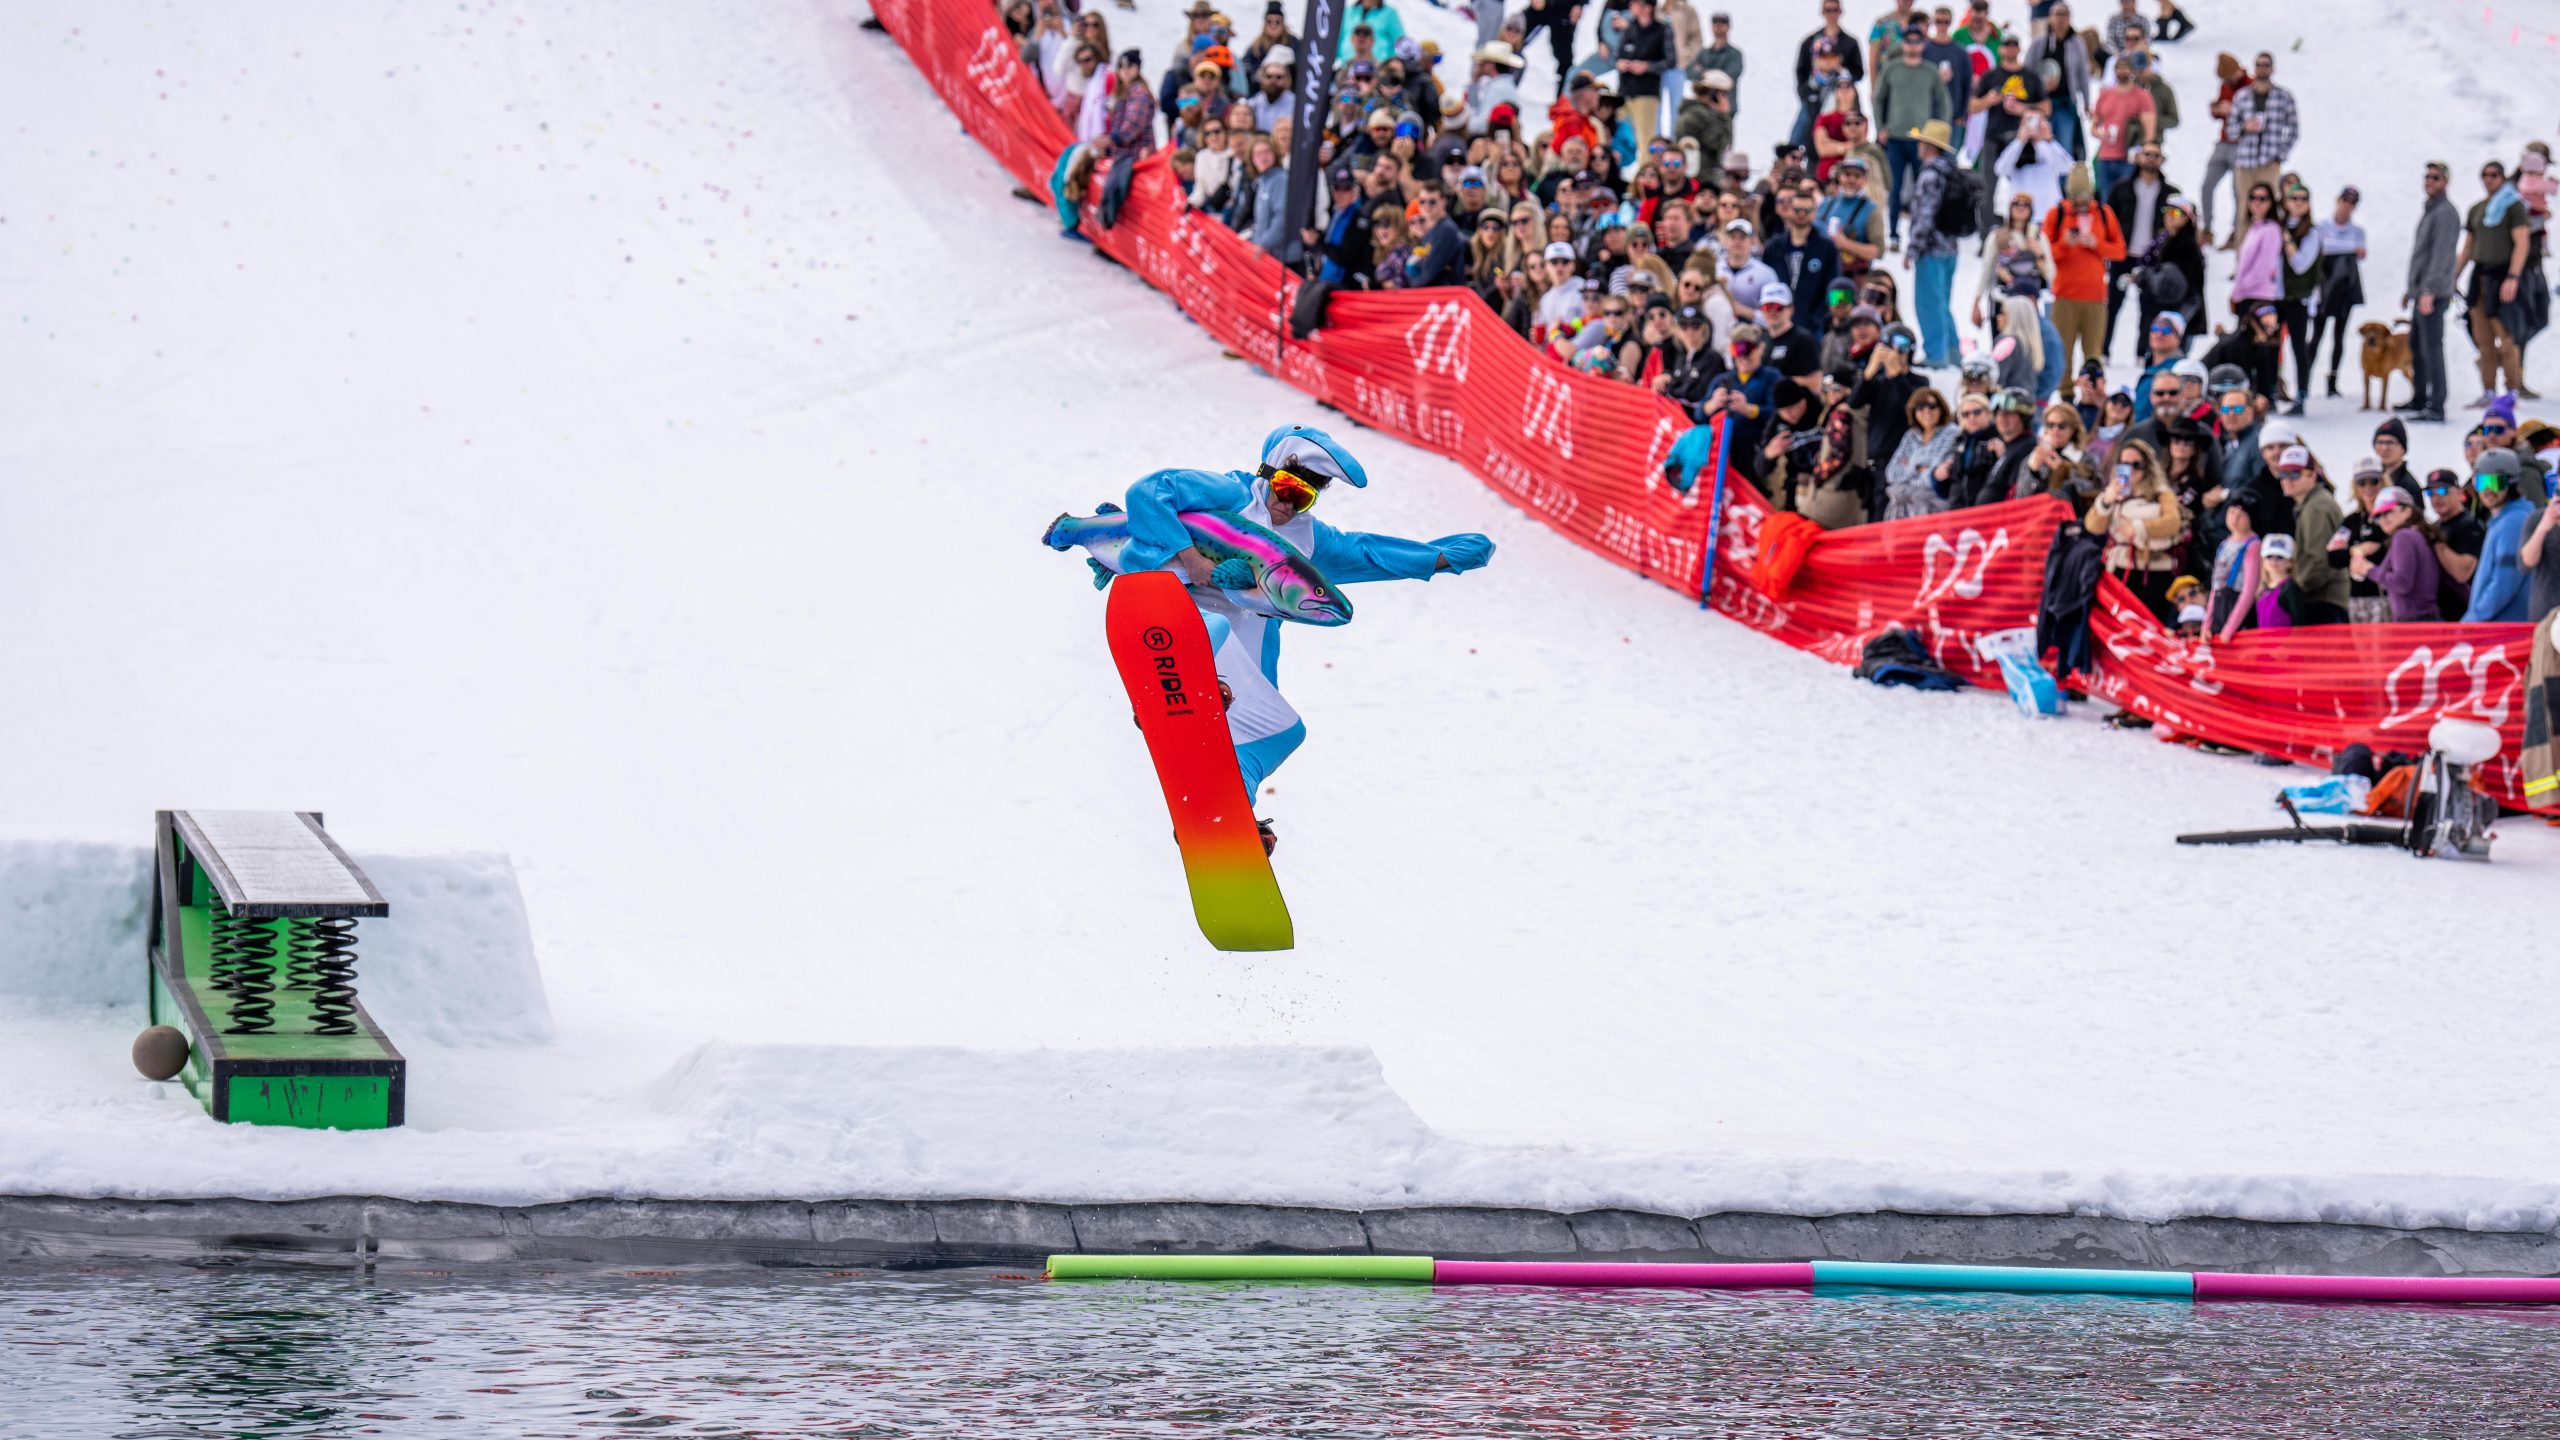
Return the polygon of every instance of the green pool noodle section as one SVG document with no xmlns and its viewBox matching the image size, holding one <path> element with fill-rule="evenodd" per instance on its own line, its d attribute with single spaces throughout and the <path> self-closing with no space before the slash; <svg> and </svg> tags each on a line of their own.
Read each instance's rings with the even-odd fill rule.
<svg viewBox="0 0 2560 1440">
<path fill-rule="evenodd" d="M 1051 1255 L 1046 1269 L 1050 1279 L 1135 1279 L 1204 1281 L 1227 1280 L 1390 1281 L 1430 1284 L 1433 1278 L 1433 1259 L 1426 1256 L 1215 1255 L 1193 1254 L 1133 1255 Z"/>
<path fill-rule="evenodd" d="M 2191 1298 L 2195 1290 L 2192 1273 L 2182 1272 L 1915 1264 L 1818 1260 L 1812 1262 L 1815 1285 L 1942 1290 L 1996 1291 L 2015 1293 L 2080 1293 Z"/>
</svg>

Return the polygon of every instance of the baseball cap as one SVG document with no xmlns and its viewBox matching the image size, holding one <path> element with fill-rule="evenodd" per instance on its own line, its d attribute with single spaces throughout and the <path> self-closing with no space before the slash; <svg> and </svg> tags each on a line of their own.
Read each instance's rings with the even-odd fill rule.
<svg viewBox="0 0 2560 1440">
<path fill-rule="evenodd" d="M 1874 307 L 1862 304 L 1852 308 L 1849 318 L 1851 324 L 1864 323 L 1882 325 L 1882 314 Z"/>
<path fill-rule="evenodd" d="M 1486 177 L 1483 170 L 1477 166 L 1470 165 L 1457 170 L 1455 178 L 1456 183 L 1461 186 L 1483 186 L 1486 182 Z"/>
<path fill-rule="evenodd" d="M 2370 508 L 2372 514 L 2377 516 L 2391 510 L 2410 507 L 2411 502 L 2406 491 L 2397 486 L 2385 486 L 2375 498 Z"/>
<path fill-rule="evenodd" d="M 2262 556 L 2268 559 L 2289 560 L 2294 557 L 2295 547 L 2293 536 L 2279 533 L 2266 537 L 2262 542 Z"/>
<path fill-rule="evenodd" d="M 1726 223 L 1724 227 L 1725 233 L 1736 233 L 1746 235 L 1756 235 L 1756 230 L 1752 223 L 1746 219 L 1738 217 Z"/>
<path fill-rule="evenodd" d="M 2308 469 L 2311 459 L 2309 451 L 2298 443 L 2286 447 L 2278 456 L 2275 468 L 2280 471 L 2297 472 Z"/>
<path fill-rule="evenodd" d="M 1544 252 L 1544 258 L 1551 260 L 1573 260 L 1577 258 L 1574 248 L 1569 242 L 1555 241 L 1548 244 Z"/>
<path fill-rule="evenodd" d="M 2186 357 L 2172 365 L 2170 372 L 2181 380 L 2201 386 L 2206 385 L 2208 378 L 2208 372 L 2201 360 L 2193 357 Z"/>
<path fill-rule="evenodd" d="M 2501 447 L 2484 450 L 2474 464 L 2474 488 L 2492 488 L 2478 483 L 2485 479 L 2509 485 L 2521 474 L 2521 464 L 2511 451 Z"/>
<path fill-rule="evenodd" d="M 1701 83 L 1705 89 L 1730 92 L 1733 88 L 1732 77 L 1720 70 L 1710 70 Z"/>
<path fill-rule="evenodd" d="M 1760 293 L 1759 304 L 1761 308 L 1765 309 L 1777 306 L 1792 306 L 1794 299 L 1792 289 L 1783 282 L 1771 282 L 1764 285 Z"/>
<path fill-rule="evenodd" d="M 2357 459 L 2352 468 L 2352 479 L 2359 480 L 2370 478 L 2379 479 L 2383 473 L 2383 467 L 2377 457 L 2367 455 Z"/>
<path fill-rule="evenodd" d="M 1700 327 L 1708 324 L 1708 316 L 1702 308 L 1694 305 L 1682 306 L 1675 314 L 1675 323 L 1683 328 Z"/>
<path fill-rule="evenodd" d="M 2260 448 L 2277 447 L 2298 447 L 2301 439 L 2298 431 L 2282 418 L 2267 420 L 2261 430 L 2258 443 Z"/>
</svg>

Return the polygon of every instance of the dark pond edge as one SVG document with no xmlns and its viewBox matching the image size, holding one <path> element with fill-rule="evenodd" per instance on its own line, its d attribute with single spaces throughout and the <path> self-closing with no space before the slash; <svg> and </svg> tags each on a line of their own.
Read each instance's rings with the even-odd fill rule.
<svg viewBox="0 0 2560 1440">
<path fill-rule="evenodd" d="M 1426 1254 L 1444 1258 L 1600 1258 L 1709 1261 L 1846 1260 L 2385 1275 L 2560 1275 L 2560 1234 L 2201 1218 L 2154 1222 L 2053 1215 L 1960 1216 L 1886 1211 L 1813 1217 L 1733 1212 L 1691 1218 L 1612 1209 L 1567 1213 L 1525 1209 L 1430 1207 L 1362 1211 L 1195 1202 L 1063 1204 L 994 1200 L 721 1201 L 590 1199 L 521 1207 L 349 1197 L 289 1201 L 104 1199 L 0 1196 L 0 1263 L 111 1260 L 439 1267 L 460 1265 L 739 1266 L 893 1269 L 987 1266 L 1036 1269 L 1049 1253 L 1221 1251 Z"/>
</svg>

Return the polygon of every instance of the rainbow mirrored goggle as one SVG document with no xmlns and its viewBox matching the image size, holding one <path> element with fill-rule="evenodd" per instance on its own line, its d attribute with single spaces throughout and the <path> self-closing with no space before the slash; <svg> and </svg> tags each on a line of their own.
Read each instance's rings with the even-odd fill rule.
<svg viewBox="0 0 2560 1440">
<path fill-rule="evenodd" d="M 1327 477 L 1302 475 L 1295 471 L 1264 465 L 1259 471 L 1273 498 L 1287 503 L 1300 512 L 1313 508 L 1320 494 L 1331 482 Z"/>
</svg>

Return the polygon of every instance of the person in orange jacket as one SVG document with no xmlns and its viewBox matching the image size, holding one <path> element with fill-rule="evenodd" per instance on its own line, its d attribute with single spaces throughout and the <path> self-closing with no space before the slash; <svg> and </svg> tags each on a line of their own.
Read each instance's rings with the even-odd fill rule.
<svg viewBox="0 0 2560 1440">
<path fill-rule="evenodd" d="M 2065 346 L 2063 374 L 2075 374 L 2082 358 L 2105 359 L 2105 325 L 2109 262 L 2123 260 L 2126 250 L 2122 230 L 2112 210 L 2096 200 L 2094 179 L 2088 166 L 2074 166 L 2065 184 L 2065 200 L 2046 213 L 2044 231 L 2055 265 L 2054 298 L 2050 317 Z"/>
</svg>

